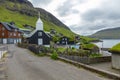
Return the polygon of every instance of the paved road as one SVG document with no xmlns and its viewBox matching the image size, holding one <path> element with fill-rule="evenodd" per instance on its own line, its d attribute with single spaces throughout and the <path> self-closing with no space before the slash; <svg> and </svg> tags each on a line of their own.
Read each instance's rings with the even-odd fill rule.
<svg viewBox="0 0 120 80">
<path fill-rule="evenodd" d="M 28 50 L 16 47 L 17 46 L 12 45 L 11 44 L 9 48 L 10 52 L 6 61 L 6 68 L 7 66 L 6 72 L 7 80 L 109 80 L 101 76 L 94 73 L 88 71 L 81 68 L 80 69 L 75 67 L 71 65 L 60 61 L 56 61 L 52 60 L 48 57 L 37 57 L 31 54 Z"/>
<path fill-rule="evenodd" d="M 110 62 L 105 62 L 101 63 L 91 64 L 89 65 L 97 68 L 100 69 L 114 73 L 115 73 L 119 75 L 120 75 L 120 71 L 115 69 L 112 69 L 112 63 Z"/>
</svg>

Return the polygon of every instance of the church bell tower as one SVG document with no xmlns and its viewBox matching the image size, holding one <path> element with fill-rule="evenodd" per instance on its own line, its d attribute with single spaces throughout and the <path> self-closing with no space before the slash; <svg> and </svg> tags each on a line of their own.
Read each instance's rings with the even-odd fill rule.
<svg viewBox="0 0 120 80">
<path fill-rule="evenodd" d="M 41 19 L 40 18 L 40 13 L 39 11 L 39 16 L 38 20 L 36 24 L 36 30 L 42 30 L 43 32 L 43 23 Z"/>
</svg>

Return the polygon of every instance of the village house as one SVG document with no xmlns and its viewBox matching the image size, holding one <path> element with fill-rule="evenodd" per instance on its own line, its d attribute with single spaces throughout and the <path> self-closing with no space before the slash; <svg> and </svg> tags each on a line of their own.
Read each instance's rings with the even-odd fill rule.
<svg viewBox="0 0 120 80">
<path fill-rule="evenodd" d="M 14 44 L 20 42 L 21 42 L 21 38 L 22 32 L 12 23 L 0 22 L 0 44 Z"/>
<path fill-rule="evenodd" d="M 41 19 L 40 20 L 40 16 L 36 24 L 36 29 L 32 32 L 31 32 L 27 38 L 28 39 L 28 43 L 31 44 L 35 44 L 39 45 L 50 46 L 51 36 L 44 32 L 43 27 L 43 23 Z"/>
<path fill-rule="evenodd" d="M 69 42 L 69 38 L 65 36 L 64 36 L 60 39 L 59 44 L 62 45 L 68 45 Z"/>
</svg>

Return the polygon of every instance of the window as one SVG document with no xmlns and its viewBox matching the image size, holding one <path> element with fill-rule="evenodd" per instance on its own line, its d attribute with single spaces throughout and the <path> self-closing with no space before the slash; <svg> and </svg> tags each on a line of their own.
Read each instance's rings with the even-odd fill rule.
<svg viewBox="0 0 120 80">
<path fill-rule="evenodd" d="M 64 39 L 67 41 L 67 38 Z"/>
<path fill-rule="evenodd" d="M 66 43 L 64 42 L 63 40 L 62 44 Z"/>
<path fill-rule="evenodd" d="M 2 33 L 2 37 L 3 36 L 6 34 Z"/>
<path fill-rule="evenodd" d="M 20 33 L 17 35 L 20 36 Z"/>
<path fill-rule="evenodd" d="M 13 43 L 14 42 L 13 39 L 10 39 L 10 43 Z"/>
<path fill-rule="evenodd" d="M 42 36 L 42 32 L 38 32 L 38 36 Z"/>
<path fill-rule="evenodd" d="M 9 36 L 12 36 L 12 33 L 9 34 L 8 32 Z"/>
<path fill-rule="evenodd" d="M 14 33 L 14 36 L 16 36 L 16 33 Z"/>
</svg>

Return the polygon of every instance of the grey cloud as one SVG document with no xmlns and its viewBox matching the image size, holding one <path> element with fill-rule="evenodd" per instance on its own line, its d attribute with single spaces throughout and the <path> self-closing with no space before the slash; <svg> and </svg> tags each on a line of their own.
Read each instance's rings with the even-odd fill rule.
<svg viewBox="0 0 120 80">
<path fill-rule="evenodd" d="M 74 14 L 80 13 L 79 12 L 79 11 L 71 8 L 74 6 L 70 0 L 68 0 L 64 2 L 63 5 L 59 6 L 56 10 L 61 17 L 66 16 L 69 14 L 75 13 Z"/>
<path fill-rule="evenodd" d="M 113 20 L 120 19 L 120 11 L 114 12 L 116 11 L 109 11 L 108 9 L 106 10 L 102 9 L 104 10 L 95 9 L 93 10 L 92 10 L 82 15 L 82 18 L 83 20 L 93 22 L 91 21 L 102 20 L 100 19 L 105 20 Z"/>
<path fill-rule="evenodd" d="M 52 0 L 28 0 L 30 1 L 35 5 L 46 5 L 52 2 Z"/>
<path fill-rule="evenodd" d="M 102 4 L 101 7 L 94 9 L 88 11 L 81 16 L 82 18 L 83 24 L 85 25 L 80 25 L 81 28 L 81 26 L 85 28 L 82 29 L 88 31 L 86 34 L 89 32 L 91 32 L 91 34 L 99 30 L 105 29 L 108 28 L 120 27 L 120 9 L 119 11 L 120 7 L 119 5 L 120 1 L 120 0 L 108 0 Z M 80 30 L 79 27 L 78 30 Z"/>
</svg>

